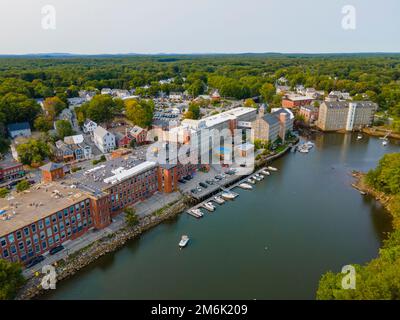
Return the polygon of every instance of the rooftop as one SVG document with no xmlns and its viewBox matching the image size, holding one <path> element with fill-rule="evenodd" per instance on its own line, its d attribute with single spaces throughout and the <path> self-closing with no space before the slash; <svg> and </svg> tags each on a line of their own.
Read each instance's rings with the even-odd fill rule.
<svg viewBox="0 0 400 320">
<path fill-rule="evenodd" d="M 66 207 L 88 198 L 88 194 L 85 193 L 78 189 L 75 189 L 63 184 L 53 182 L 46 184 L 39 184 L 29 190 L 19 193 L 15 193 L 3 199 L 0 199 L 0 210 L 5 210 L 6 215 L 10 216 L 10 220 L 4 220 L 0 219 L 0 237 L 8 234 L 32 223 L 38 220 L 46 217 Z"/>
</svg>

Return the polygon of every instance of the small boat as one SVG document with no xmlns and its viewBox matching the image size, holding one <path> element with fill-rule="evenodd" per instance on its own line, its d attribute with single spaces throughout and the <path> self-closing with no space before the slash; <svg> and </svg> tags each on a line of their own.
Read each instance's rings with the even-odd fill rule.
<svg viewBox="0 0 400 320">
<path fill-rule="evenodd" d="M 365 195 L 368 194 L 364 191 L 360 191 L 362 190 L 359 191 L 361 195 Z"/>
<path fill-rule="evenodd" d="M 262 180 L 264 179 L 264 176 L 260 174 L 256 173 L 255 176 L 256 176 Z"/>
<path fill-rule="evenodd" d="M 259 172 L 262 173 L 264 175 L 269 176 L 270 174 L 270 172 L 264 169 L 263 169 Z"/>
<path fill-rule="evenodd" d="M 238 185 L 238 186 L 243 189 L 250 190 L 254 188 L 250 185 L 245 183 L 242 183 Z"/>
<path fill-rule="evenodd" d="M 211 212 L 213 212 L 215 209 L 214 205 L 210 202 L 206 202 L 205 204 L 204 202 L 202 206 L 206 209 Z"/>
<path fill-rule="evenodd" d="M 255 176 L 251 177 L 257 181 L 261 181 L 261 178 L 257 177 L 259 176 L 253 175 Z"/>
<path fill-rule="evenodd" d="M 278 171 L 278 169 L 274 167 L 270 166 L 268 166 L 267 169 L 271 171 Z"/>
<path fill-rule="evenodd" d="M 255 184 L 256 183 L 252 178 L 248 178 L 250 179 L 247 179 L 247 182 L 251 184 Z"/>
<path fill-rule="evenodd" d="M 199 217 L 202 217 L 204 215 L 202 211 L 199 209 L 193 209 L 190 211 Z"/>
<path fill-rule="evenodd" d="M 225 201 L 225 200 L 218 196 L 215 196 L 214 199 L 215 202 L 219 204 L 223 204 Z"/>
<path fill-rule="evenodd" d="M 307 148 L 299 148 L 298 152 L 299 151 L 301 153 L 309 153 L 309 149 Z"/>
<path fill-rule="evenodd" d="M 386 146 L 388 144 L 388 140 L 383 140 L 382 143 L 383 146 Z"/>
<path fill-rule="evenodd" d="M 357 135 L 357 140 L 360 140 L 364 137 L 360 134 Z"/>
<path fill-rule="evenodd" d="M 189 241 L 189 237 L 186 235 L 182 235 L 181 239 L 179 243 L 179 247 L 182 248 L 184 248 L 186 246 Z"/>
<path fill-rule="evenodd" d="M 230 200 L 232 200 L 237 196 L 233 194 L 234 193 L 228 192 L 224 192 L 220 195 L 225 199 Z"/>
</svg>

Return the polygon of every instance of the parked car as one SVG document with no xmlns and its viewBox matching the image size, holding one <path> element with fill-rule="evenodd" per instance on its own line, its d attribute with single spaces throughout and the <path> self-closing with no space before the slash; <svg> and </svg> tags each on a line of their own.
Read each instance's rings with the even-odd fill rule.
<svg viewBox="0 0 400 320">
<path fill-rule="evenodd" d="M 178 182 L 185 184 L 187 182 L 185 180 L 181 178 L 182 179 L 178 179 Z"/>
<path fill-rule="evenodd" d="M 223 179 L 220 175 L 216 175 L 215 178 L 217 180 L 222 180 Z"/>
<path fill-rule="evenodd" d="M 197 189 L 191 189 L 191 191 L 190 189 L 191 193 L 196 194 L 197 193 Z"/>
<path fill-rule="evenodd" d="M 37 264 L 41 262 L 45 259 L 45 257 L 41 255 L 40 255 L 38 256 L 37 256 L 31 260 L 26 264 L 26 268 L 30 268 Z"/>
<path fill-rule="evenodd" d="M 63 245 L 59 245 L 59 246 L 53 248 L 49 250 L 49 254 L 52 255 L 53 255 L 64 249 Z"/>
<path fill-rule="evenodd" d="M 191 175 L 188 175 L 184 177 L 184 179 L 189 181 L 190 179 L 191 181 L 192 177 Z"/>
<path fill-rule="evenodd" d="M 199 185 L 204 188 L 208 188 L 208 185 L 203 182 L 200 182 Z"/>
<path fill-rule="evenodd" d="M 206 183 L 210 185 L 213 185 L 214 183 L 214 181 L 210 180 L 206 180 Z"/>
</svg>

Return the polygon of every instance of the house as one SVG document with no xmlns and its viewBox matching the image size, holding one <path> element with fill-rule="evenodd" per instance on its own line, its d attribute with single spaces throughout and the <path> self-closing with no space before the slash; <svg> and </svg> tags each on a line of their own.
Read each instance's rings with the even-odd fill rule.
<svg viewBox="0 0 400 320">
<path fill-rule="evenodd" d="M 300 106 L 309 105 L 313 102 L 314 98 L 312 98 L 305 96 L 296 94 L 292 94 L 290 95 L 286 95 L 282 100 L 282 107 L 287 108 L 299 108 Z"/>
<path fill-rule="evenodd" d="M 174 100 L 182 100 L 183 98 L 183 94 L 180 92 L 170 92 L 169 97 L 169 99 Z"/>
<path fill-rule="evenodd" d="M 136 143 L 140 145 L 141 144 L 145 143 L 147 140 L 146 141 L 147 134 L 147 130 L 142 128 L 138 126 L 133 126 L 135 127 L 131 129 L 130 133 L 132 137 L 136 140 Z"/>
<path fill-rule="evenodd" d="M 102 153 L 108 153 L 115 149 L 116 145 L 116 140 L 114 135 L 102 127 L 101 126 L 97 126 L 95 130 L 93 132 L 93 137 L 95 145 L 97 146 Z"/>
<path fill-rule="evenodd" d="M 317 120 L 318 118 L 318 114 L 319 110 L 318 108 L 311 105 L 309 106 L 304 106 L 300 107 L 299 114 L 300 115 L 303 117 L 306 124 L 311 124 Z"/>
<path fill-rule="evenodd" d="M 73 151 L 74 156 L 75 160 L 79 160 L 88 159 L 92 158 L 92 150 L 91 146 L 84 141 L 84 139 L 83 135 L 75 135 L 73 136 L 69 136 L 64 138 L 64 144 L 68 146 L 69 149 Z"/>
<path fill-rule="evenodd" d="M 110 95 L 112 94 L 112 90 L 109 88 L 104 88 L 101 90 L 101 94 L 103 95 L 107 94 Z"/>
<path fill-rule="evenodd" d="M 50 162 L 39 168 L 42 172 L 42 181 L 45 182 L 49 182 L 57 180 L 63 178 L 65 174 L 64 170 L 64 166 L 65 165 L 52 162 Z"/>
<path fill-rule="evenodd" d="M 88 133 L 92 134 L 93 132 L 97 127 L 97 123 L 96 123 L 93 121 L 89 119 L 87 119 L 84 124 L 83 127 L 83 132 L 87 134 Z"/>
<path fill-rule="evenodd" d="M 215 90 L 211 95 L 211 100 L 216 102 L 220 101 L 221 97 L 218 91 L 219 90 Z"/>
<path fill-rule="evenodd" d="M 75 159 L 74 155 L 74 151 L 65 143 L 61 140 L 57 140 L 55 144 L 55 148 L 53 148 L 53 153 L 57 161 L 62 161 L 67 162 L 72 161 Z"/>
<path fill-rule="evenodd" d="M 25 171 L 22 164 L 13 160 L 4 160 L 0 162 L 0 183 L 3 183 L 9 181 L 15 180 L 21 178 L 25 175 Z"/>
<path fill-rule="evenodd" d="M 282 94 L 280 93 L 284 94 L 289 92 L 290 91 L 290 87 L 289 86 L 277 85 L 276 86 L 276 94 Z"/>
<path fill-rule="evenodd" d="M 72 123 L 73 119 L 73 115 L 71 110 L 67 108 L 63 110 L 62 111 L 58 117 L 60 120 L 64 120 L 68 121 Z"/>
<path fill-rule="evenodd" d="M 31 135 L 31 131 L 30 126 L 28 122 L 21 122 L 17 123 L 9 124 L 7 127 L 8 132 L 11 138 L 13 139 L 17 137 L 30 137 Z"/>
</svg>

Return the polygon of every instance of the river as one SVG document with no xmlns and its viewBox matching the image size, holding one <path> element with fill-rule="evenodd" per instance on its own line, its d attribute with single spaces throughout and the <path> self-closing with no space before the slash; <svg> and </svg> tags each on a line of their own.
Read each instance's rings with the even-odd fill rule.
<svg viewBox="0 0 400 320">
<path fill-rule="evenodd" d="M 364 136 L 363 140 L 357 141 L 354 134 L 325 134 L 315 138 L 315 146 L 309 154 L 289 153 L 273 163 L 279 170 L 257 184 L 252 191 L 236 190 L 240 195 L 237 199 L 217 207 L 216 211 L 198 220 L 184 213 L 174 220 L 156 227 L 116 252 L 101 258 L 71 278 L 57 284 L 57 289 L 48 293 L 42 299 L 314 299 L 320 276 L 328 270 L 339 272 L 344 264 L 364 263 L 376 257 L 386 233 L 391 230 L 391 223 L 388 213 L 371 197 L 362 195 L 351 187 L 351 170 L 367 170 L 374 167 L 384 153 L 400 151 L 399 144 L 393 141 L 385 148 L 378 138 Z M 177 245 L 182 234 L 188 234 L 191 239 L 187 248 L 179 250 Z"/>
</svg>

